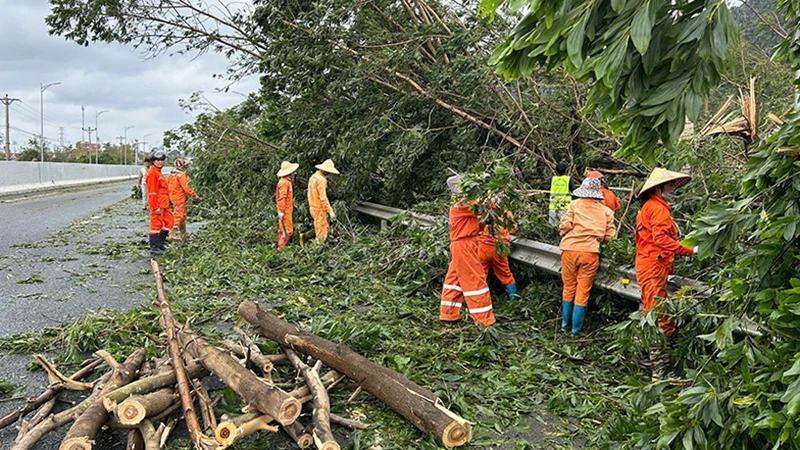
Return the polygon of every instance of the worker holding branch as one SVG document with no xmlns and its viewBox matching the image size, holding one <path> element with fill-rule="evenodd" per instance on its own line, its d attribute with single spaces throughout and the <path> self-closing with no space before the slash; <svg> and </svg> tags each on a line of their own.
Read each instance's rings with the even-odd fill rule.
<svg viewBox="0 0 800 450">
<path fill-rule="evenodd" d="M 578 336 L 584 325 L 590 291 L 600 263 L 600 244 L 608 241 L 616 234 L 612 211 L 603 204 L 603 196 L 600 190 L 600 180 L 595 178 L 585 178 L 579 188 L 575 189 L 572 194 L 576 199 L 571 202 L 567 211 L 562 217 L 559 228 L 562 239 L 559 247 L 562 251 L 562 279 L 563 283 L 562 302 L 562 317 L 561 330 L 570 331 L 572 336 Z"/>
<path fill-rule="evenodd" d="M 308 184 L 308 197 L 310 212 L 314 222 L 315 234 L 317 242 L 322 242 L 328 237 L 329 227 L 327 216 L 329 215 L 332 222 L 336 221 L 336 216 L 328 199 L 327 194 L 327 174 L 340 174 L 331 159 L 328 159 L 321 164 L 315 166 L 318 170 L 311 177 Z"/>
<path fill-rule="evenodd" d="M 440 322 L 451 323 L 461 321 L 461 305 L 466 302 L 470 315 L 476 325 L 490 326 L 496 322 L 493 312 L 491 296 L 481 264 L 478 257 L 478 243 L 477 239 L 481 226 L 478 218 L 471 208 L 473 204 L 462 199 L 461 180 L 460 176 L 456 175 L 446 179 L 452 198 L 451 207 L 449 211 L 449 221 L 451 261 L 444 281 L 440 306 Z"/>
<path fill-rule="evenodd" d="M 277 250 L 280 251 L 292 237 L 294 231 L 293 222 L 293 211 L 294 207 L 293 194 L 293 187 L 294 173 L 298 168 L 300 164 L 283 161 L 277 175 L 279 179 L 276 189 L 276 203 L 278 215 L 278 229 Z"/>
<path fill-rule="evenodd" d="M 672 199 L 676 190 L 690 181 L 691 176 L 661 168 L 655 168 L 639 193 L 638 198 L 644 204 L 637 217 L 635 239 L 636 247 L 635 270 L 641 293 L 642 306 L 645 311 L 658 310 L 660 301 L 667 297 L 667 284 L 669 276 L 673 275 L 675 255 L 692 256 L 697 255 L 698 249 L 685 246 L 678 241 L 678 229 L 672 218 L 669 203 Z M 664 357 L 664 348 L 650 350 L 650 360 L 654 380 L 659 379 L 664 372 L 669 361 Z M 675 332 L 674 324 L 669 314 L 664 314 L 657 322 L 669 341 L 669 337 Z"/>
<path fill-rule="evenodd" d="M 516 301 L 520 298 L 517 292 L 515 279 L 510 269 L 509 265 L 508 254 L 497 253 L 497 245 L 498 241 L 503 241 L 508 249 L 510 245 L 511 233 L 516 232 L 516 225 L 511 211 L 506 211 L 506 221 L 514 227 L 510 231 L 501 225 L 496 223 L 493 227 L 487 226 L 484 227 L 478 236 L 478 254 L 484 273 L 484 279 L 487 279 L 490 268 L 501 283 L 505 286 L 508 296 L 511 301 Z"/>
</svg>

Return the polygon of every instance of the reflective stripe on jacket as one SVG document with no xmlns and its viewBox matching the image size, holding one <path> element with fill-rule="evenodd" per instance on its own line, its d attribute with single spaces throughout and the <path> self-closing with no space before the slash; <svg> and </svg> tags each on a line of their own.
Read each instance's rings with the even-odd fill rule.
<svg viewBox="0 0 800 450">
<path fill-rule="evenodd" d="M 570 185 L 570 177 L 566 175 L 562 176 L 553 176 L 551 181 L 550 194 L 550 200 L 549 209 L 556 211 L 563 211 L 568 209 L 571 201 L 571 197 L 569 185 Z"/>
</svg>

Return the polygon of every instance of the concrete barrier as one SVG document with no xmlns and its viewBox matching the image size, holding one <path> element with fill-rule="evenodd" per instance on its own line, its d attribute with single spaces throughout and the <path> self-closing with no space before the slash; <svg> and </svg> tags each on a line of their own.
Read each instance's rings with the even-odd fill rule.
<svg viewBox="0 0 800 450">
<path fill-rule="evenodd" d="M 52 163 L 0 161 L 0 197 L 24 194 L 64 188 L 98 184 L 120 182 L 137 178 L 140 166 L 86 164 L 70 163 Z"/>
</svg>

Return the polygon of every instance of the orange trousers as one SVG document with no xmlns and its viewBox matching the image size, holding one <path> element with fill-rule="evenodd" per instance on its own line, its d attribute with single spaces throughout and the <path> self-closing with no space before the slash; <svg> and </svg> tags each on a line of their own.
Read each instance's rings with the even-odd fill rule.
<svg viewBox="0 0 800 450">
<path fill-rule="evenodd" d="M 293 216 L 292 218 L 293 210 L 289 210 L 284 213 L 284 217 L 278 220 L 278 240 L 279 244 L 282 240 L 281 238 L 285 228 L 286 236 L 284 242 L 288 242 L 291 237 L 292 237 L 294 228 L 293 227 Z"/>
<path fill-rule="evenodd" d="M 317 241 L 325 240 L 328 236 L 329 229 L 329 225 L 327 219 L 327 213 L 324 209 L 320 209 L 312 208 L 310 212 L 313 218 L 316 238 Z"/>
<path fill-rule="evenodd" d="M 186 221 L 186 201 L 177 203 L 173 203 L 173 211 L 174 223 L 173 228 L 179 228 L 180 224 Z"/>
<path fill-rule="evenodd" d="M 473 236 L 450 242 L 451 260 L 442 290 L 439 319 L 445 321 L 456 321 L 460 319 L 462 303 L 466 302 L 470 314 L 475 324 L 487 326 L 497 322 L 493 314 L 491 297 L 484 273 L 478 257 L 478 242 Z"/>
<path fill-rule="evenodd" d="M 652 264 L 650 265 L 637 267 L 636 272 L 637 281 L 639 285 L 641 294 L 641 298 L 644 310 L 648 311 L 658 306 L 658 299 L 666 299 L 668 294 L 667 289 L 668 276 L 670 271 L 668 268 L 658 264 Z M 675 325 L 668 313 L 658 320 L 658 325 L 662 329 L 666 336 L 671 336 L 675 331 Z"/>
<path fill-rule="evenodd" d="M 485 280 L 488 276 L 490 267 L 496 276 L 503 285 L 515 284 L 515 280 L 509 266 L 508 256 L 495 253 L 495 245 L 480 243 L 478 245 L 478 256 L 483 268 Z"/>
<path fill-rule="evenodd" d="M 157 200 L 158 202 L 158 206 L 161 210 L 161 214 L 155 214 L 154 209 L 150 209 L 150 227 L 149 234 L 158 234 L 162 231 L 168 231 L 174 226 L 174 218 L 171 210 L 170 209 L 170 204 L 168 196 L 164 195 L 159 195 Z"/>
<path fill-rule="evenodd" d="M 562 269 L 561 269 L 563 285 L 562 299 L 566 302 L 574 302 L 576 305 L 586 307 L 588 304 L 590 291 L 596 274 L 599 268 L 599 253 L 572 251 L 562 251 Z"/>
</svg>

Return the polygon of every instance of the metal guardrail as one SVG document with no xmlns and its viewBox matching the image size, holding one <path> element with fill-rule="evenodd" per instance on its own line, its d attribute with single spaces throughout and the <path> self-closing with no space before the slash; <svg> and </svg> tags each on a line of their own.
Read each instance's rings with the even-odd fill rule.
<svg viewBox="0 0 800 450">
<path fill-rule="evenodd" d="M 533 267 L 555 275 L 561 275 L 561 251 L 557 246 L 522 238 L 512 237 L 510 259 Z M 601 261 L 600 268 L 594 282 L 594 286 L 635 301 L 640 301 L 640 289 L 636 280 L 635 271 L 632 267 L 614 267 L 607 261 Z M 383 221 L 387 221 L 405 211 L 403 210 L 369 202 L 362 202 L 355 210 L 360 213 Z M 709 293 L 712 288 L 704 283 L 688 278 L 675 276 L 668 284 L 668 293 L 673 294 L 684 286 L 689 286 L 701 293 Z M 420 224 L 427 226 L 434 226 L 439 219 L 432 216 L 409 212 L 409 216 Z"/>
</svg>

